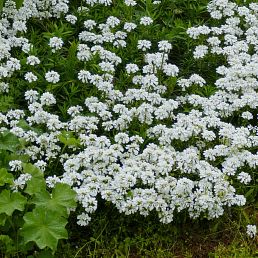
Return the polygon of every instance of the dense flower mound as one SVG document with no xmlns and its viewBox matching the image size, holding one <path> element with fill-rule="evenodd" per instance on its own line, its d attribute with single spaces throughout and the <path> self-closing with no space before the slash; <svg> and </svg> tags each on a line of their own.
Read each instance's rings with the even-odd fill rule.
<svg viewBox="0 0 258 258">
<path fill-rule="evenodd" d="M 1 131 L 8 129 L 26 142 L 26 149 L 21 153 L 29 155 L 32 162 L 46 173 L 46 180 L 50 188 L 58 182 L 68 183 L 76 192 L 78 203 L 78 224 L 87 225 L 97 207 L 99 197 L 115 205 L 119 211 L 128 214 L 139 213 L 146 216 L 152 211 L 157 211 L 161 222 L 168 223 L 172 221 L 175 213 L 187 210 L 191 218 L 205 216 L 210 219 L 221 216 L 225 208 L 234 205 L 241 206 L 246 203 L 243 191 L 239 192 L 243 185 L 252 184 L 257 177 L 258 153 L 257 119 L 258 93 L 258 4 L 254 3 L 244 6 L 225 0 L 212 0 L 208 5 L 209 13 L 219 26 L 202 26 L 189 28 L 187 32 L 190 37 L 201 43 L 193 51 L 194 59 L 201 59 L 209 55 L 223 59 L 223 65 L 219 64 L 216 70 L 217 79 L 214 83 L 215 92 L 208 96 L 190 92 L 192 87 L 201 89 L 209 86 L 204 78 L 197 73 L 191 74 L 186 78 L 181 78 L 179 69 L 168 56 L 174 47 L 169 41 L 161 39 L 156 43 L 143 38 L 134 43 L 132 39 L 137 28 L 151 26 L 156 22 L 151 17 L 143 16 L 136 20 L 122 20 L 114 16 L 106 17 L 105 21 L 87 19 L 87 13 L 97 5 L 112 6 L 112 0 L 86 0 L 79 10 L 69 10 L 69 0 L 25 0 L 22 7 L 17 10 L 13 1 L 7 1 L 0 23 L 1 40 L 0 45 L 0 74 L 1 80 L 0 89 L 3 95 L 16 88 L 15 81 L 18 77 L 26 85 L 25 98 L 28 104 L 28 109 L 14 109 L 0 113 Z M 81 65 L 72 67 L 77 75 L 72 80 L 89 93 L 80 104 L 67 107 L 67 116 L 63 117 L 54 107 L 59 104 L 58 96 L 53 93 L 60 83 L 65 83 L 65 72 L 57 65 L 43 67 L 49 61 L 38 55 L 36 49 L 26 36 L 29 32 L 28 27 L 32 21 L 41 23 L 44 19 L 61 20 L 75 30 L 77 21 L 82 20 L 84 25 L 76 36 L 76 62 Z M 67 40 L 56 34 L 48 37 L 47 49 L 55 56 L 66 54 Z M 124 61 L 119 54 L 126 53 L 132 43 L 138 54 L 133 61 L 130 57 Z M 29 178 L 22 174 L 15 182 L 17 189 L 22 189 Z M 137 8 L 136 1 L 124 0 L 125 8 Z M 178 87 L 180 95 L 170 94 L 174 87 Z M 19 164 L 11 163 L 12 170 L 19 169 Z M 54 168 L 60 167 L 62 173 L 55 174 Z M 124 81 L 123 88 L 119 81 L 122 77 Z M 48 85 L 45 90 L 37 85 Z M 159 0 L 152 3 L 158 8 Z"/>
</svg>

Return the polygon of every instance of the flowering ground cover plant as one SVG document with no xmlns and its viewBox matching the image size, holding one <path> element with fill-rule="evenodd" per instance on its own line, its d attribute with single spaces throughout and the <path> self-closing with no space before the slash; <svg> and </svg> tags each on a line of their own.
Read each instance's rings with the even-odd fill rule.
<svg viewBox="0 0 258 258">
<path fill-rule="evenodd" d="M 174 1 L 138 1 L 86 0 L 82 1 L 54 0 L 24 0 L 23 2 L 5 1 L 0 22 L 0 119 L 1 133 L 0 137 L 1 193 L 0 207 L 1 225 L 8 233 L 11 226 L 6 221 L 19 217 L 20 221 L 14 228 L 19 229 L 16 237 L 23 248 L 21 252 L 35 250 L 30 245 L 36 244 L 39 249 L 48 248 L 56 252 L 58 239 L 67 238 L 66 224 L 71 213 L 76 216 L 78 225 L 85 226 L 89 224 L 101 203 L 117 209 L 119 213 L 128 215 L 135 214 L 146 216 L 156 214 L 162 223 L 169 223 L 182 214 L 192 219 L 216 219 L 236 207 L 257 203 L 258 131 L 257 127 L 258 85 L 257 43 L 258 4 L 250 1 L 213 0 L 197 7 L 196 12 L 204 13 L 205 20 L 195 24 L 181 24 L 177 17 L 163 18 L 163 12 L 170 12 Z M 0 240 L 6 253 L 16 250 L 11 244 L 13 236 L 6 232 Z M 256 218 L 246 218 L 247 234 L 252 238 L 256 238 Z M 192 11 L 193 1 L 188 1 L 183 10 Z M 179 9 L 174 8 L 174 16 L 182 14 Z M 60 225 L 50 223 L 57 219 Z"/>
</svg>

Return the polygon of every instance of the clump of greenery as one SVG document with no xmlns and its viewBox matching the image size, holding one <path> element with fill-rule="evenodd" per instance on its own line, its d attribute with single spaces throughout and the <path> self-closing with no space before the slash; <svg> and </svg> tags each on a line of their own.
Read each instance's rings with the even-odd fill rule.
<svg viewBox="0 0 258 258">
<path fill-rule="evenodd" d="M 11 1 L 0 1 L 2 16 L 0 23 L 0 127 L 0 249 L 4 257 L 52 257 L 85 257 L 85 253 L 93 257 L 177 257 L 207 257 L 234 256 L 245 257 L 255 254 L 257 215 L 255 209 L 257 205 L 257 114 L 257 81 L 256 76 L 257 36 L 254 32 L 258 6 L 250 1 L 177 1 L 125 0 L 43 1 L 37 0 Z M 242 242 L 242 248 L 237 251 L 235 246 Z"/>
<path fill-rule="evenodd" d="M 33 165 L 27 162 L 29 157 L 17 154 L 24 147 L 24 143 L 19 140 L 16 136 L 6 131 L 0 134 L 1 167 L 0 172 L 0 225 L 1 229 L 0 242 L 0 247 L 1 253 L 5 254 L 5 257 L 13 256 L 17 256 L 31 252 L 34 252 L 36 246 L 40 249 L 46 248 L 55 252 L 57 248 L 58 239 L 68 239 L 68 233 L 66 227 L 70 213 L 70 210 L 76 207 L 75 197 L 75 193 L 68 185 L 62 184 L 57 184 L 51 192 L 47 189 L 43 172 Z M 8 163 L 14 160 L 23 168 L 14 174 L 11 172 Z"/>
</svg>

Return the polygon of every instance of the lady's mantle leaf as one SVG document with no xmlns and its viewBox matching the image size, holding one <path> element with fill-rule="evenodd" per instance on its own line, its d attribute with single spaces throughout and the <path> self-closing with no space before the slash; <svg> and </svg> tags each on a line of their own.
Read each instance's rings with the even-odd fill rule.
<svg viewBox="0 0 258 258">
<path fill-rule="evenodd" d="M 59 214 L 63 216 L 67 216 L 67 208 L 75 208 L 76 206 L 75 198 L 76 194 L 68 185 L 64 184 L 57 184 L 53 190 L 51 195 L 46 191 L 42 191 L 35 193 L 35 197 L 32 201 L 33 203 L 37 205 L 37 207 L 47 208 L 59 213 Z"/>
<path fill-rule="evenodd" d="M 12 152 L 15 152 L 16 149 L 20 144 L 18 137 L 11 133 L 8 132 L 8 131 L 0 134 L 0 149 L 4 150 L 8 150 Z"/>
<path fill-rule="evenodd" d="M 12 174 L 8 173 L 6 169 L 5 168 L 1 168 L 3 169 L 0 169 L 0 186 L 2 186 L 6 184 L 11 184 L 13 183 L 13 179 L 14 179 Z"/>
<path fill-rule="evenodd" d="M 25 192 L 31 195 L 36 194 L 34 193 L 45 191 L 46 187 L 46 185 L 43 172 L 38 168 L 34 165 L 29 163 L 24 163 L 22 164 L 23 168 L 23 172 L 26 173 L 30 174 L 32 175 L 32 179 L 27 182 L 27 186 L 25 190 Z"/>
<path fill-rule="evenodd" d="M 9 216 L 11 216 L 14 211 L 14 210 L 18 210 L 23 211 L 24 209 L 25 203 L 26 205 L 27 200 L 21 193 L 17 193 L 17 192 L 12 193 L 8 190 L 3 190 L 0 195 L 0 213 L 4 213 L 8 215 Z"/>
<path fill-rule="evenodd" d="M 67 239 L 68 235 L 65 227 L 67 223 L 67 220 L 59 215 L 60 214 L 56 212 L 42 207 L 37 207 L 31 212 L 26 213 L 24 217 L 25 224 L 22 229 L 22 234 L 26 243 L 32 241 L 36 243 L 40 249 L 44 249 L 45 247 L 49 247 L 54 251 L 56 250 L 59 239 Z"/>
</svg>

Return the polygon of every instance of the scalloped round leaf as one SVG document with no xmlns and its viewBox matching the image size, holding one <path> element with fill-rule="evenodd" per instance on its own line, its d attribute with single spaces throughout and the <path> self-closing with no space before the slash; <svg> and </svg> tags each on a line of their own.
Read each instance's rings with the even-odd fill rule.
<svg viewBox="0 0 258 258">
<path fill-rule="evenodd" d="M 27 186 L 25 190 L 25 192 L 29 194 L 30 195 L 31 195 L 45 191 L 46 187 L 46 183 L 44 179 L 45 178 L 33 178 L 35 177 L 31 178 L 28 182 L 27 180 Z"/>
<path fill-rule="evenodd" d="M 12 174 L 7 172 L 7 169 L 3 168 L 1 169 L 0 170 L 0 186 L 2 186 L 6 184 L 12 184 L 14 179 L 13 175 Z"/>
<path fill-rule="evenodd" d="M 70 208 L 74 208 L 76 207 L 76 203 L 75 199 L 76 195 L 75 191 L 71 189 L 69 185 L 60 183 L 55 186 L 55 187 L 52 192 L 51 196 L 46 190 L 44 191 L 39 191 L 35 193 L 35 198 L 33 198 L 32 202 L 38 207 L 44 207 L 52 210 L 57 212 L 61 215 L 63 216 L 67 216 L 68 214 L 67 209 Z"/>
<path fill-rule="evenodd" d="M 61 217 L 59 213 L 42 207 L 37 207 L 31 212 L 26 213 L 24 217 L 23 217 L 25 222 L 21 230 L 21 232 L 24 238 L 25 244 L 31 241 L 35 242 L 40 249 L 45 249 L 43 248 L 48 247 L 54 251 L 57 249 L 58 239 L 68 239 L 68 234 L 65 228 L 67 221 L 65 218 Z"/>
<path fill-rule="evenodd" d="M 76 193 L 74 190 L 73 191 L 69 185 L 61 183 L 57 183 L 55 187 L 52 192 L 52 198 L 67 208 L 74 208 L 76 207 L 76 203 L 75 199 L 76 197 Z"/>
<path fill-rule="evenodd" d="M 9 216 L 11 216 L 14 211 L 14 210 L 18 210 L 23 211 L 24 209 L 25 204 L 27 203 L 27 199 L 20 193 L 16 192 L 11 193 L 10 190 L 3 190 L 0 195 L 0 213 L 4 213 L 8 215 Z"/>
<path fill-rule="evenodd" d="M 16 152 L 15 151 L 20 144 L 19 139 L 16 135 L 13 134 L 8 131 L 5 132 L 1 133 L 0 134 L 0 149 L 4 150 L 8 150 L 12 152 Z"/>
<path fill-rule="evenodd" d="M 34 165 L 30 163 L 23 163 L 22 166 L 23 168 L 23 172 L 26 173 L 30 174 L 34 177 L 38 178 L 42 178 L 44 177 L 43 173 L 39 168 Z"/>
</svg>

